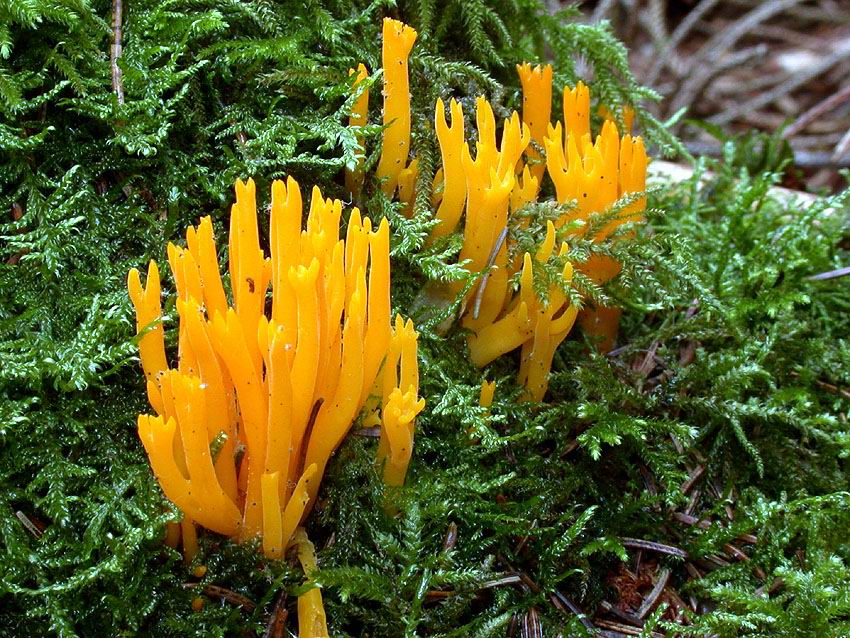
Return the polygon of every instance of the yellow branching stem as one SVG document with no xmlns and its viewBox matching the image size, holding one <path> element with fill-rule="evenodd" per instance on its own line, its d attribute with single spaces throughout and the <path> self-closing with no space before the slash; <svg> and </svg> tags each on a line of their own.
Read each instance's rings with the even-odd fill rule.
<svg viewBox="0 0 850 638">
<path fill-rule="evenodd" d="M 318 587 L 314 587 L 298 597 L 297 606 L 298 610 L 299 638 L 328 638 L 329 634 L 322 598 L 321 591 Z M 306 576 L 310 578 L 317 568 L 317 561 L 313 544 L 308 538 L 303 528 L 299 528 L 295 533 L 294 540 L 297 550 L 298 559 Z"/>
<path fill-rule="evenodd" d="M 382 185 L 383 192 L 391 198 L 395 192 L 401 171 L 406 168 L 410 145 L 410 130 L 411 126 L 408 58 L 417 36 L 415 29 L 396 20 L 385 18 L 383 24 L 383 37 L 382 60 L 384 76 L 384 96 L 383 123 L 386 128 L 384 133 L 382 151 L 376 172 L 378 179 L 385 179 Z"/>
<path fill-rule="evenodd" d="M 414 158 L 408 166 L 399 173 L 398 182 L 398 198 L 404 205 L 402 212 L 407 218 L 413 217 L 413 209 L 415 194 L 415 188 L 418 175 L 418 161 Z"/>
<path fill-rule="evenodd" d="M 359 198 L 364 180 L 363 167 L 365 157 L 359 157 L 356 168 L 345 170 L 345 187 L 352 200 Z M 364 89 L 353 105 L 349 120 L 349 127 L 362 127 L 367 124 L 369 95 L 368 89 Z M 349 69 L 349 75 L 355 75 L 353 87 L 356 89 L 359 84 L 368 78 L 368 73 L 366 68 L 361 62 L 356 69 Z M 356 137 L 362 152 L 364 150 L 364 140 L 363 136 Z"/>
<path fill-rule="evenodd" d="M 425 401 L 418 397 L 418 389 L 417 336 L 411 319 L 406 322 L 397 315 L 383 372 L 382 388 L 381 433 L 376 463 L 383 466 L 383 476 L 386 484 L 392 486 L 403 486 L 413 447 L 415 418 L 424 409 Z"/>
<path fill-rule="evenodd" d="M 485 379 L 482 383 L 479 398 L 479 405 L 483 408 L 487 409 L 491 406 L 493 401 L 496 385 L 496 381 L 489 382 Z"/>
<path fill-rule="evenodd" d="M 406 452 L 392 448 L 393 468 L 402 481 L 411 447 L 413 419 L 425 403 L 417 398 L 416 332 L 399 318 L 394 332 L 390 320 L 390 235 L 386 218 L 373 230 L 372 221 L 353 208 L 345 239 L 340 239 L 341 201 L 326 199 L 314 188 L 304 229 L 300 186 L 292 178 L 272 184 L 268 257 L 260 247 L 254 182 L 238 182 L 230 220 L 229 249 L 232 305 L 225 294 L 217 261 L 212 223 L 208 217 L 188 229 L 186 249 L 169 244 L 169 261 L 176 286 L 179 327 L 177 367 L 169 370 L 163 340 L 159 274 L 155 262 L 150 263 L 145 288 L 136 269 L 129 272 L 128 287 L 136 311 L 141 361 L 154 414 L 138 416 L 138 432 L 165 495 L 183 512 L 182 538 L 187 559 L 197 551 L 194 524 L 241 541 L 260 537 L 265 555 L 281 559 L 315 499 L 326 464 L 372 393 L 384 364 L 379 389 L 390 370 L 401 377 L 383 412 L 392 424 L 393 442 L 402 430 L 407 434 Z M 168 542 L 178 544 L 177 527 L 168 529 Z M 270 313 L 265 314 L 271 286 Z"/>
<path fill-rule="evenodd" d="M 435 239 L 449 234 L 454 231 L 462 216 L 466 195 L 466 182 L 462 160 L 462 152 L 465 145 L 463 111 L 461 105 L 453 99 L 450 101 L 451 127 L 447 123 L 444 104 L 442 100 L 438 98 L 435 110 L 435 128 L 441 151 L 442 167 L 434 192 L 441 190 L 441 196 L 436 216 L 440 223 L 432 229 L 431 238 Z"/>
<path fill-rule="evenodd" d="M 552 69 L 551 65 L 531 67 L 527 62 L 517 67 L 523 90 L 522 120 L 529 127 L 531 138 L 537 148 L 531 147 L 526 151 L 529 161 L 532 165 L 529 170 L 540 186 L 545 170 L 545 161 L 538 149 L 542 149 L 548 126 L 550 122 L 552 97 Z"/>
</svg>

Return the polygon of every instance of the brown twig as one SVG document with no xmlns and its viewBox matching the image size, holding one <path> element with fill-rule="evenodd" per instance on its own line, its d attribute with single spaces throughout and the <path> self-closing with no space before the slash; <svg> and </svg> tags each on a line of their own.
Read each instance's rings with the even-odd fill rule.
<svg viewBox="0 0 850 638">
<path fill-rule="evenodd" d="M 245 596 L 231 590 L 218 586 L 209 584 L 203 586 L 202 590 L 204 594 L 212 598 L 218 598 L 236 606 L 240 607 L 250 612 L 255 609 L 256 604 Z M 187 589 L 192 589 L 198 587 L 199 583 L 184 583 L 183 587 Z"/>
<path fill-rule="evenodd" d="M 524 581 L 520 574 L 507 574 L 502 577 L 484 582 L 479 585 L 479 589 L 491 589 L 507 585 L 518 584 Z"/>
<path fill-rule="evenodd" d="M 492 268 L 495 262 L 497 256 L 507 238 L 508 229 L 506 225 L 500 234 L 488 258 L 483 276 L 476 292 L 473 309 L 473 318 L 478 319 L 483 296 L 489 277 Z"/>
<path fill-rule="evenodd" d="M 817 6 L 790 7 L 785 11 L 789 16 L 801 20 L 817 22 L 827 21 L 833 23 L 850 23 L 850 15 L 836 7 L 828 8 Z M 740 6 L 751 7 L 766 3 L 765 0 L 727 0 L 732 4 Z"/>
<path fill-rule="evenodd" d="M 542 625 L 536 608 L 532 606 L 524 616 L 521 634 L 522 638 L 543 638 L 543 634 Z"/>
<path fill-rule="evenodd" d="M 122 15 L 123 13 L 122 0 L 113 0 L 112 11 L 112 26 L 113 38 L 110 50 L 110 59 L 112 82 L 112 88 L 116 95 L 119 105 L 124 105 L 124 94 L 122 70 L 118 64 L 118 59 L 121 57 L 123 49 L 122 40 Z"/>
<path fill-rule="evenodd" d="M 723 545 L 723 549 L 726 554 L 738 560 L 744 561 L 749 560 L 749 556 L 733 545 L 728 543 Z"/>
<path fill-rule="evenodd" d="M 850 390 L 848 390 L 820 380 L 815 380 L 815 384 L 819 387 L 831 393 L 840 395 L 845 398 L 850 399 Z M 795 377 L 799 377 L 799 374 L 795 372 L 791 372 L 791 376 Z"/>
<path fill-rule="evenodd" d="M 517 545 L 514 549 L 514 555 L 519 554 L 526 544 L 531 537 L 531 532 L 522 537 Z M 536 529 L 538 523 L 536 519 L 532 521 L 531 528 L 532 530 Z"/>
<path fill-rule="evenodd" d="M 696 483 L 702 476 L 706 469 L 704 465 L 698 465 L 689 475 L 688 479 L 682 484 L 681 488 L 682 494 L 687 494 L 693 487 Z"/>
<path fill-rule="evenodd" d="M 601 20 L 606 19 L 616 3 L 617 3 L 617 0 L 601 0 L 597 5 L 589 21 L 591 24 L 596 23 Z"/>
<path fill-rule="evenodd" d="M 566 616 L 575 615 L 586 629 L 593 634 L 596 630 L 594 624 L 590 621 L 586 615 L 568 596 L 557 590 L 556 590 L 548 596 L 551 604 L 559 611 Z M 534 593 L 541 593 L 541 588 L 529 575 L 524 572 L 516 570 L 504 556 L 497 554 L 498 560 L 519 576 L 522 584 Z"/>
<path fill-rule="evenodd" d="M 837 164 L 843 159 L 845 159 L 850 151 L 850 130 L 849 128 L 845 134 L 835 147 L 832 156 L 833 161 Z"/>
<path fill-rule="evenodd" d="M 638 636 L 642 635 L 642 629 L 610 621 L 598 619 L 596 623 L 600 628 L 612 630 L 621 634 L 632 636 Z M 653 638 L 663 638 L 663 634 L 656 632 L 650 632 L 650 636 Z"/>
<path fill-rule="evenodd" d="M 689 562 L 685 563 L 685 569 L 691 577 L 692 579 L 696 580 L 700 580 L 703 578 L 703 574 L 698 570 L 696 566 Z"/>
<path fill-rule="evenodd" d="M 635 549 L 640 549 L 668 555 L 676 556 L 682 558 L 687 558 L 688 554 L 685 550 L 669 545 L 652 541 L 645 540 L 626 537 L 620 539 L 624 546 Z"/>
<path fill-rule="evenodd" d="M 590 621 L 581 609 L 567 596 L 557 590 L 548 597 L 555 608 L 565 615 L 567 615 L 567 611 L 576 616 L 585 628 L 592 633 L 595 631 L 594 623 Z"/>
<path fill-rule="evenodd" d="M 677 613 L 677 618 L 680 614 L 688 621 L 688 616 L 691 609 L 683 600 L 676 591 L 669 587 L 667 587 L 664 592 L 665 595 L 670 603 L 682 613 Z"/>
<path fill-rule="evenodd" d="M 648 596 L 644 599 L 636 613 L 637 617 L 643 619 L 654 608 L 667 585 L 671 572 L 669 569 L 665 568 L 659 574 L 658 578 Z"/>
<path fill-rule="evenodd" d="M 457 542 L 457 535 L 458 531 L 456 523 L 450 522 L 444 539 L 443 546 L 443 551 L 448 551 L 452 550 L 455 546 Z"/>
<path fill-rule="evenodd" d="M 13 202 L 11 214 L 13 221 L 18 221 L 23 217 L 24 211 L 23 206 L 17 202 Z M 22 257 L 28 253 L 30 249 L 24 249 L 19 251 L 7 259 L 6 262 L 9 265 L 14 265 L 18 263 Z M 24 232 L 22 228 L 16 232 L 20 233 Z"/>
<path fill-rule="evenodd" d="M 850 99 L 850 83 L 849 83 L 830 96 L 816 104 L 801 115 L 790 125 L 783 131 L 782 137 L 786 139 L 797 133 L 806 129 L 812 122 L 841 105 L 845 100 Z"/>
<path fill-rule="evenodd" d="M 286 607 L 286 591 L 284 590 L 278 598 L 272 612 L 270 620 L 265 633 L 263 634 L 263 638 L 284 638 L 285 634 L 286 622 L 288 618 L 288 611 Z"/>
<path fill-rule="evenodd" d="M 636 616 L 621 610 L 615 606 L 604 600 L 600 603 L 600 607 L 606 612 L 616 617 L 622 621 L 641 628 L 644 626 L 644 621 Z"/>
<path fill-rule="evenodd" d="M 42 530 L 28 517 L 20 510 L 15 512 L 16 516 L 25 528 L 37 539 L 41 538 L 43 534 Z"/>
<path fill-rule="evenodd" d="M 685 513 L 689 515 L 693 513 L 696 509 L 699 500 L 701 496 L 701 489 L 694 489 L 690 496 L 689 502 L 686 508 Z"/>
</svg>

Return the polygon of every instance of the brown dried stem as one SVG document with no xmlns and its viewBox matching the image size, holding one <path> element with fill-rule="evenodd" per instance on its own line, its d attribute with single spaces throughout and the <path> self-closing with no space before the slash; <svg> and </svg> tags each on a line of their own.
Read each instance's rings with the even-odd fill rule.
<svg viewBox="0 0 850 638">
<path fill-rule="evenodd" d="M 122 38 L 123 40 L 123 29 L 122 25 L 123 17 L 123 11 L 122 0 L 113 0 L 112 11 L 112 25 L 113 38 L 110 50 L 110 59 L 112 82 L 112 88 L 120 105 L 124 105 L 124 94 L 122 70 L 118 64 L 118 60 L 121 56 L 123 51 Z"/>
</svg>

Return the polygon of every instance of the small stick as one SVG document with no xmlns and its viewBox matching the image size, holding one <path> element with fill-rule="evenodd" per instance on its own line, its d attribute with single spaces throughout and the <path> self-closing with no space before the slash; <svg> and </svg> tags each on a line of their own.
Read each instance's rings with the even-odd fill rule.
<svg viewBox="0 0 850 638">
<path fill-rule="evenodd" d="M 671 573 L 669 569 L 666 568 L 661 571 L 657 580 L 652 589 L 647 597 L 642 603 L 636 613 L 637 617 L 643 619 L 657 603 L 659 598 L 666 587 Z"/>
<path fill-rule="evenodd" d="M 118 64 L 118 59 L 121 57 L 123 49 L 122 40 L 122 15 L 123 13 L 122 0 L 113 0 L 113 18 L 112 22 L 113 40 L 110 50 L 110 59 L 112 83 L 112 87 L 117 97 L 118 103 L 124 105 L 124 97 L 123 78 L 122 71 Z"/>
<path fill-rule="evenodd" d="M 14 221 L 20 220 L 23 216 L 24 210 L 22 204 L 13 201 L 11 214 Z M 6 263 L 10 265 L 14 265 L 18 263 L 22 257 L 28 253 L 30 249 L 23 249 L 6 260 Z M 18 233 L 24 232 L 24 229 L 19 229 Z"/>
<path fill-rule="evenodd" d="M 431 590 L 426 593 L 426 598 L 432 601 L 442 599 L 446 599 L 457 594 L 453 591 Z"/>
<path fill-rule="evenodd" d="M 733 545 L 729 543 L 723 545 L 723 549 L 726 554 L 743 561 L 749 560 L 749 556 Z"/>
<path fill-rule="evenodd" d="M 548 596 L 550 601 L 557 610 L 567 616 L 567 610 L 577 617 L 582 624 L 591 634 L 595 634 L 596 628 L 583 612 L 568 596 L 557 590 Z M 524 572 L 518 571 L 522 584 L 535 593 L 540 593 L 541 589 L 539 585 Z M 498 553 L 496 558 L 510 569 L 514 569 L 508 561 Z"/>
<path fill-rule="evenodd" d="M 810 124 L 823 115 L 831 111 L 839 106 L 850 97 L 850 83 L 849 83 L 830 96 L 816 104 L 800 116 L 782 132 L 782 138 L 786 139 L 803 130 Z"/>
<path fill-rule="evenodd" d="M 255 603 L 246 597 L 231 590 L 215 585 L 203 585 L 203 593 L 211 597 L 219 598 L 236 606 L 241 607 L 250 612 L 254 610 L 256 606 Z M 197 587 L 199 583 L 184 583 L 183 588 L 190 589 Z"/>
<path fill-rule="evenodd" d="M 530 533 L 524 536 L 517 545 L 514 550 L 514 555 L 518 554 L 524 548 L 532 534 Z M 535 518 L 531 525 L 532 530 L 537 528 L 537 521 Z"/>
<path fill-rule="evenodd" d="M 381 432 L 381 428 L 377 427 L 368 427 L 366 428 L 360 428 L 354 431 L 353 434 L 354 436 L 358 436 L 366 438 L 380 438 Z"/>
<path fill-rule="evenodd" d="M 525 615 L 521 634 L 523 638 L 543 638 L 543 634 L 542 625 L 536 608 L 532 606 Z"/>
<path fill-rule="evenodd" d="M 719 60 L 737 44 L 739 40 L 754 28 L 774 16 L 787 10 L 802 1 L 800 0 L 777 0 L 773 2 L 762 3 L 729 26 L 709 39 L 698 51 L 693 58 L 692 72 L 671 102 L 670 112 L 674 113 L 683 107 L 689 107 L 702 91 L 713 75 L 718 72 L 717 67 L 728 65 L 712 63 Z M 728 57 L 740 64 L 745 60 L 740 51 L 732 54 Z"/>
<path fill-rule="evenodd" d="M 620 539 L 624 546 L 637 549 L 641 549 L 674 556 L 687 559 L 688 555 L 685 550 L 669 545 L 651 541 L 626 537 Z"/>
<path fill-rule="evenodd" d="M 508 574 L 503 577 L 483 582 L 479 587 L 479 589 L 490 589 L 500 587 L 506 585 L 518 584 L 519 583 L 524 582 L 522 577 L 518 574 Z"/>
<path fill-rule="evenodd" d="M 601 0 L 596 7 L 589 21 L 592 25 L 604 19 L 607 19 L 608 15 L 614 7 L 616 0 Z"/>
<path fill-rule="evenodd" d="M 655 361 L 655 355 L 660 345 L 660 342 L 656 340 L 650 346 L 646 353 L 642 363 L 638 366 L 637 370 L 642 376 L 646 377 L 652 371 L 656 364 Z"/>
<path fill-rule="evenodd" d="M 685 563 L 685 568 L 689 575 L 695 580 L 699 580 L 703 578 L 702 574 L 692 563 L 688 562 L 689 563 Z"/>
<path fill-rule="evenodd" d="M 636 616 L 623 611 L 612 605 L 604 599 L 600 604 L 603 610 L 610 614 L 631 625 L 642 628 L 644 625 L 644 621 Z"/>
<path fill-rule="evenodd" d="M 20 510 L 16 512 L 16 516 L 25 528 L 37 539 L 42 538 L 43 532 Z"/>
<path fill-rule="evenodd" d="M 689 621 L 688 616 L 690 609 L 678 594 L 678 593 L 668 586 L 664 592 L 673 606 L 677 607 L 686 621 Z"/>
<path fill-rule="evenodd" d="M 687 494 L 698 480 L 701 478 L 706 469 L 704 465 L 699 465 L 691 472 L 688 478 L 682 485 L 681 490 L 683 494 Z"/>
<path fill-rule="evenodd" d="M 846 43 L 842 47 L 811 67 L 793 74 L 786 80 L 775 88 L 751 99 L 741 102 L 736 102 L 732 107 L 717 115 L 710 117 L 708 121 L 715 124 L 727 124 L 742 114 L 754 111 L 773 102 L 797 89 L 813 79 L 821 75 L 850 56 L 850 44 Z"/>
<path fill-rule="evenodd" d="M 320 397 L 313 405 L 308 420 L 303 437 L 303 441 L 309 441 L 320 410 L 324 402 L 324 397 Z"/>
<path fill-rule="evenodd" d="M 697 506 L 699 499 L 701 496 L 701 489 L 695 489 L 691 494 L 690 498 L 689 503 L 685 511 L 686 514 L 692 514 L 695 510 Z"/>
<path fill-rule="evenodd" d="M 701 0 L 699 4 L 690 11 L 674 30 L 666 44 L 656 57 L 656 60 L 646 76 L 645 83 L 650 86 L 654 85 L 660 73 L 668 62 L 674 50 L 688 34 L 704 15 L 706 15 L 714 6 L 718 4 L 719 0 Z"/>
<path fill-rule="evenodd" d="M 566 615 L 565 608 L 578 618 L 581 623 L 589 632 L 594 633 L 595 629 L 594 623 L 590 621 L 581 609 L 567 596 L 556 589 L 549 597 L 553 605 L 560 611 Z"/>
<path fill-rule="evenodd" d="M 638 636 L 642 635 L 642 629 L 633 627 L 610 621 L 598 619 L 597 618 L 596 623 L 600 628 L 607 629 L 627 635 L 632 636 Z M 652 632 L 650 634 L 652 638 L 663 638 L 663 634 Z"/>
<path fill-rule="evenodd" d="M 507 225 L 500 234 L 488 258 L 484 274 L 477 290 L 473 310 L 473 318 L 478 319 L 481 304 L 483 300 L 483 296 L 489 277 L 491 269 L 499 252 L 507 237 L 508 230 Z"/>
<path fill-rule="evenodd" d="M 850 129 L 849 129 L 838 143 L 835 148 L 831 159 L 837 164 L 845 157 L 850 149 Z"/>
<path fill-rule="evenodd" d="M 680 512 L 673 512 L 673 518 L 685 524 L 698 526 L 703 529 L 708 529 L 712 525 L 711 521 L 698 519 L 697 517 Z"/>
<path fill-rule="evenodd" d="M 446 533 L 443 544 L 443 551 L 449 551 L 455 547 L 457 540 L 457 534 L 458 532 L 456 523 L 450 522 L 449 526 Z"/>
<path fill-rule="evenodd" d="M 288 618 L 288 611 L 286 607 L 286 592 L 284 589 L 279 596 L 273 609 L 270 621 L 262 638 L 284 638 L 285 633 L 286 622 Z"/>
<path fill-rule="evenodd" d="M 825 272 L 814 275 L 807 278 L 813 281 L 827 280 L 841 277 L 845 276 L 850 275 L 850 267 L 845 267 L 839 269 Z"/>
</svg>

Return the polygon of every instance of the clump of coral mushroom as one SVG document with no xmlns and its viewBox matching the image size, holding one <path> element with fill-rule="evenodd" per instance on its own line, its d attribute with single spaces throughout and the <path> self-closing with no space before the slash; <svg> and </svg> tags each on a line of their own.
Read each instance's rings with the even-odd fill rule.
<svg viewBox="0 0 850 638">
<path fill-rule="evenodd" d="M 454 98 L 449 103 L 451 125 L 447 122 L 445 104 L 437 99 L 434 122 L 442 159 L 432 193 L 437 223 L 430 236 L 432 242 L 462 228 L 463 243 L 459 258 L 470 272 L 480 275 L 476 284 L 465 296 L 460 324 L 470 331 L 469 345 L 471 360 L 481 368 L 505 353 L 521 347 L 521 362 L 517 380 L 529 400 L 543 400 L 555 350 L 571 331 L 579 314 L 570 299 L 574 266 L 566 260 L 570 239 L 579 237 L 598 243 L 609 238 L 622 224 L 639 221 L 646 204 L 644 196 L 648 160 L 642 139 L 627 132 L 622 137 L 609 113 L 603 108 L 604 122 L 598 135 L 592 137 L 590 91 L 583 83 L 563 88 L 563 120 L 551 124 L 552 67 L 517 66 L 523 89 L 522 115 L 514 111 L 502 124 L 500 141 L 492 108 L 484 97 L 477 98 L 475 118 L 477 137 L 474 156 L 466 138 L 463 108 Z M 411 214 L 418 169 L 416 159 L 408 160 L 411 121 L 407 60 L 417 33 L 395 20 L 384 20 L 383 60 L 385 77 L 383 122 L 386 126 L 377 176 L 386 195 L 392 196 L 397 189 L 406 214 Z M 570 205 L 569 211 L 547 226 L 545 239 L 535 252 L 511 258 L 513 246 L 508 223 L 521 209 L 536 201 L 545 173 L 553 181 L 558 203 Z M 610 349 L 616 335 L 619 310 L 591 306 L 582 313 L 581 323 L 587 333 L 600 339 L 600 349 Z M 604 284 L 618 274 L 621 267 L 614 259 L 596 254 L 576 267 L 596 285 Z M 561 278 L 550 283 L 544 300 L 533 289 L 535 263 L 541 265 L 551 261 L 560 270 Z M 602 228 L 591 231 L 591 216 L 607 214 L 623 200 L 621 205 Z M 362 95 L 349 124 L 362 125 L 367 119 Z M 346 175 L 355 197 L 362 179 L 358 169 Z M 623 120 L 628 128 L 632 127 L 633 111 L 625 107 Z M 514 291 L 509 283 L 518 276 L 520 290 Z M 368 76 L 361 64 L 356 82 Z M 456 295 L 462 291 L 459 283 L 450 292 Z"/>
<path fill-rule="evenodd" d="M 161 324 L 160 285 L 156 262 L 150 262 L 146 288 L 142 288 L 138 271 L 129 272 L 129 290 L 137 312 L 141 354 L 150 403 L 156 414 L 138 416 L 139 433 L 164 492 L 189 518 L 218 533 L 242 539 L 262 536 L 265 554 L 280 557 L 317 492 L 325 466 L 374 389 L 383 399 L 383 412 L 388 415 L 387 441 L 396 441 L 399 422 L 407 428 L 424 405 L 417 396 L 416 332 L 398 316 L 394 329 L 390 321 L 389 227 L 385 219 L 374 231 L 369 219 L 352 210 L 345 240 L 339 238 L 342 204 L 326 198 L 314 187 L 306 228 L 302 230 L 302 196 L 297 182 L 273 182 L 270 223 L 270 257 L 265 257 L 259 245 L 254 182 L 238 183 L 230 224 L 229 267 L 234 306 L 229 307 L 219 271 L 211 221 L 208 217 L 187 231 L 187 249 L 169 244 L 169 261 L 177 289 L 180 325 L 177 370 L 167 367 Z M 269 285 L 272 293 L 270 317 L 265 314 Z M 245 448 L 240 458 L 236 453 L 237 446 Z M 214 455 L 211 445 L 222 442 Z"/>
</svg>

